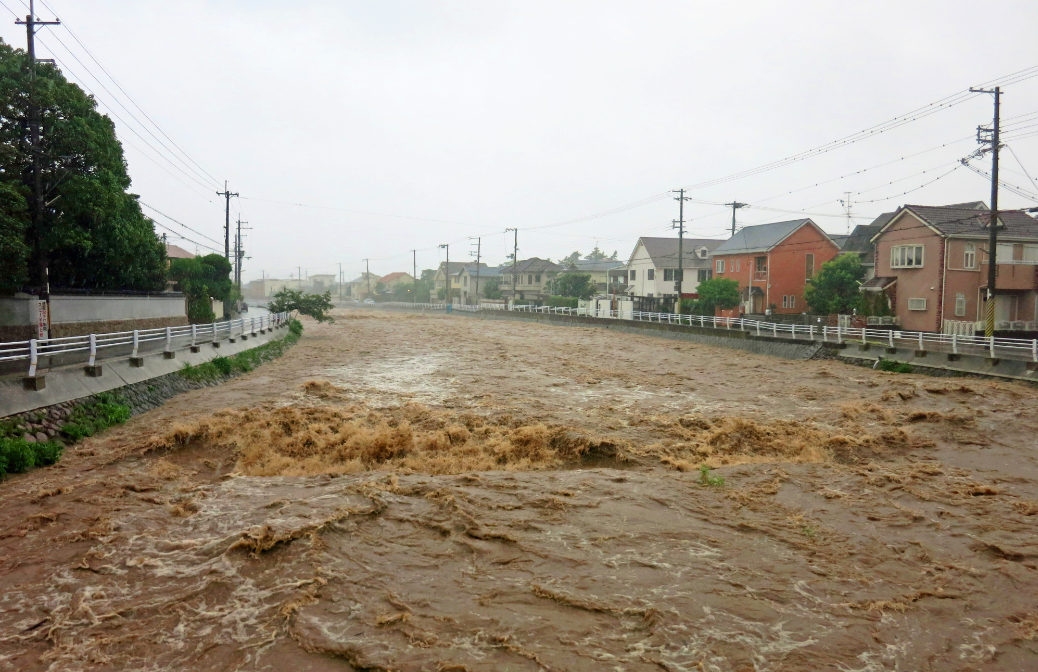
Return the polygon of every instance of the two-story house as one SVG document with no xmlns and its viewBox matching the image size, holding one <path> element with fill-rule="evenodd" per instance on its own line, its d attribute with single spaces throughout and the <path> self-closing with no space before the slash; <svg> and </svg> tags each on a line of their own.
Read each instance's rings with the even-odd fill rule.
<svg viewBox="0 0 1038 672">
<path fill-rule="evenodd" d="M 501 277 L 500 286 L 503 297 L 521 300 L 542 300 L 551 295 L 547 285 L 552 278 L 564 271 L 563 267 L 550 261 L 534 257 L 526 260 L 519 261 L 515 268 L 510 265 L 501 268 Z M 515 286 L 511 285 L 515 276 Z"/>
<path fill-rule="evenodd" d="M 641 237 L 637 242 L 627 262 L 627 293 L 632 296 L 677 298 L 675 282 L 681 277 L 678 272 L 679 238 Z M 681 246 L 682 267 L 683 277 L 681 291 L 684 295 L 694 295 L 699 283 L 712 277 L 711 253 L 724 241 L 712 239 L 685 238 Z"/>
<path fill-rule="evenodd" d="M 728 278 L 738 282 L 740 291 L 740 312 L 760 314 L 770 308 L 776 314 L 795 314 L 807 311 L 804 295 L 805 284 L 820 268 L 822 264 L 836 257 L 840 252 L 839 245 L 810 219 L 796 220 L 744 227 L 732 237 L 713 250 L 714 278 Z"/>
<path fill-rule="evenodd" d="M 492 280 L 500 281 L 501 275 L 500 271 L 496 268 L 480 263 L 478 267 L 474 263 L 465 266 L 460 275 L 461 280 L 460 294 L 462 303 L 466 305 L 478 305 L 481 297 L 485 294 L 486 282 Z"/>
<path fill-rule="evenodd" d="M 610 278 L 610 271 L 624 268 L 623 262 L 613 259 L 606 259 L 597 261 L 587 260 L 577 260 L 565 266 L 563 273 L 576 273 L 589 275 L 598 293 L 607 293 L 609 288 Z"/>
<path fill-rule="evenodd" d="M 468 293 L 468 287 L 465 283 L 464 272 L 471 267 L 474 275 L 476 266 L 475 262 L 449 262 L 449 268 L 447 262 L 441 262 L 433 280 L 433 297 L 439 297 L 442 291 L 445 301 L 447 297 L 446 287 L 449 279 L 450 287 L 449 298 L 455 301 L 465 302 L 464 299 Z M 489 271 L 489 267 L 481 261 L 479 265 L 481 274 Z"/>
<path fill-rule="evenodd" d="M 884 291 L 904 330 L 952 333 L 973 333 L 974 325 L 984 319 L 988 272 L 989 211 L 983 202 L 947 206 L 903 205 L 872 239 L 876 249 L 876 276 L 862 285 L 862 291 Z M 995 290 L 996 330 L 1033 330 L 1038 311 L 1038 221 L 1020 211 L 1002 211 L 998 218 L 997 276 Z"/>
</svg>

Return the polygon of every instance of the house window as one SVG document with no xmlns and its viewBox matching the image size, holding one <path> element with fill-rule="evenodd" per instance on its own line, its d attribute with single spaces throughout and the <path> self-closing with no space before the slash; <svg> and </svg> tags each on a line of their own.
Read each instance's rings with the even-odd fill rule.
<svg viewBox="0 0 1038 672">
<path fill-rule="evenodd" d="M 789 308 L 795 308 L 795 295 L 790 295 L 789 298 Z"/>
<path fill-rule="evenodd" d="M 670 282 L 674 281 L 674 277 L 675 273 L 674 269 L 664 269 L 664 282 Z"/>
<path fill-rule="evenodd" d="M 782 307 L 784 308 L 788 308 L 788 301 L 789 297 L 787 295 L 783 295 L 782 300 Z"/>
<path fill-rule="evenodd" d="M 468 276 L 465 276 L 463 279 L 463 284 L 466 288 L 468 285 Z"/>
<path fill-rule="evenodd" d="M 734 267 L 732 272 L 740 272 L 741 270 L 741 259 L 736 259 L 733 263 Z"/>
<path fill-rule="evenodd" d="M 915 268 L 923 266 L 923 245 L 903 245 L 891 247 L 891 260 L 890 264 L 891 268 Z M 924 311 L 926 307 L 919 309 Z M 925 298 L 920 300 L 925 302 Z"/>
<path fill-rule="evenodd" d="M 911 311 L 925 311 L 927 304 L 927 298 L 908 298 L 908 309 Z"/>
<path fill-rule="evenodd" d="M 1014 245 L 1011 243 L 998 243 L 996 253 L 996 263 L 1004 263 L 1013 260 L 1014 256 Z"/>
<path fill-rule="evenodd" d="M 630 273 L 630 280 L 633 281 L 636 279 L 636 272 L 635 270 L 631 270 Z"/>
<path fill-rule="evenodd" d="M 529 275 L 528 276 L 528 280 L 527 284 L 533 285 L 533 275 L 531 274 Z"/>
<path fill-rule="evenodd" d="M 700 282 L 704 282 L 711 279 L 712 274 L 711 270 L 707 269 L 698 270 L 698 274 L 697 281 Z"/>
<path fill-rule="evenodd" d="M 537 284 L 541 283 L 541 275 L 536 273 L 535 280 Z"/>
<path fill-rule="evenodd" d="M 716 273 L 720 274 L 725 273 L 725 260 L 721 259 L 717 259 L 715 262 L 715 267 Z"/>
<path fill-rule="evenodd" d="M 964 251 L 964 260 L 963 262 L 964 268 L 971 269 L 975 268 L 976 264 L 976 245 L 973 243 L 966 243 Z M 957 316 L 960 313 L 956 312 Z"/>
<path fill-rule="evenodd" d="M 708 253 L 708 249 L 706 247 L 702 247 L 698 249 L 697 253 L 700 259 L 704 259 L 707 257 Z"/>
<path fill-rule="evenodd" d="M 966 315 L 966 299 L 964 293 L 957 293 L 955 300 L 955 316 L 961 317 Z"/>
<path fill-rule="evenodd" d="M 767 271 L 767 257 L 755 257 L 755 271 L 758 273 L 762 273 Z"/>
<path fill-rule="evenodd" d="M 1024 244 L 1022 257 L 1023 261 L 1033 263 L 1038 261 L 1038 245 L 1028 244 Z"/>
<path fill-rule="evenodd" d="M 806 278 L 809 279 L 813 277 L 815 268 L 814 264 L 815 262 L 813 253 L 807 253 L 806 256 L 805 268 L 806 274 Z"/>
<path fill-rule="evenodd" d="M 654 280 L 654 269 L 648 269 L 647 272 L 647 280 Z"/>
</svg>

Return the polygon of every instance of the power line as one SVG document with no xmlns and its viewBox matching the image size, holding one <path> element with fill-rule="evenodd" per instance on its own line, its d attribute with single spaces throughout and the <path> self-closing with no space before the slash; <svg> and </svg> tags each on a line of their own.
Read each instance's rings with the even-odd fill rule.
<svg viewBox="0 0 1038 672">
<path fill-rule="evenodd" d="M 161 216 L 190 231 L 218 245 L 220 242 L 208 236 L 171 217 L 138 199 L 139 204 L 151 210 Z"/>
</svg>

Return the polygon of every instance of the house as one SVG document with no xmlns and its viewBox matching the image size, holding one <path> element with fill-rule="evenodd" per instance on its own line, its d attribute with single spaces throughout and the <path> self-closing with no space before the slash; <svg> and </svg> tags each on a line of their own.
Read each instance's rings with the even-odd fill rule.
<svg viewBox="0 0 1038 672">
<path fill-rule="evenodd" d="M 563 267 L 550 261 L 534 257 L 526 260 L 519 261 L 515 268 L 510 265 L 502 268 L 500 286 L 503 297 L 521 300 L 543 300 L 551 295 L 548 286 L 549 281 L 560 273 L 564 271 Z M 512 285 L 514 275 L 516 286 Z"/>
<path fill-rule="evenodd" d="M 306 293 L 321 294 L 329 291 L 333 294 L 337 294 L 339 285 L 337 275 L 333 274 L 316 274 L 309 277 L 309 286 Z"/>
<path fill-rule="evenodd" d="M 973 333 L 977 322 L 983 321 L 988 272 L 989 211 L 982 201 L 945 206 L 903 205 L 871 240 L 875 246 L 876 276 L 861 286 L 862 291 L 883 291 L 904 330 L 951 333 Z M 1019 210 L 999 212 L 995 317 L 998 330 L 1034 330 L 1038 312 L 1038 221 Z"/>
<path fill-rule="evenodd" d="M 624 263 L 614 259 L 606 259 L 597 261 L 587 260 L 577 260 L 564 265 L 563 273 L 577 273 L 591 275 L 591 280 L 594 284 L 597 292 L 604 293 L 608 291 L 609 285 L 609 271 L 617 269 L 625 269 Z"/>
<path fill-rule="evenodd" d="M 412 284 L 414 280 L 413 276 L 405 272 L 393 272 L 380 278 L 379 282 L 384 286 L 387 293 L 391 293 L 395 287 L 401 284 Z"/>
<path fill-rule="evenodd" d="M 627 293 L 634 296 L 651 297 L 676 297 L 675 282 L 678 278 L 679 238 L 641 237 L 637 242 L 626 265 L 628 278 Z M 683 295 L 695 294 L 698 284 L 712 277 L 711 261 L 713 252 L 724 241 L 712 239 L 685 238 L 681 246 L 682 267 L 684 278 L 681 289 Z"/>
<path fill-rule="evenodd" d="M 500 280 L 501 274 L 499 270 L 481 263 L 478 268 L 475 264 L 466 265 L 460 275 L 461 280 L 460 295 L 462 303 L 466 305 L 478 305 L 488 280 Z"/>
<path fill-rule="evenodd" d="M 881 214 L 871 223 L 867 225 L 857 225 L 849 236 L 841 245 L 841 253 L 857 254 L 861 263 L 866 270 L 865 281 L 875 278 L 875 248 L 871 240 L 896 213 L 891 212 Z"/>
<path fill-rule="evenodd" d="M 293 281 L 267 278 L 250 281 L 244 286 L 243 293 L 245 298 L 250 299 L 258 299 L 269 298 L 285 287 L 295 288 L 295 284 Z"/>
<path fill-rule="evenodd" d="M 197 256 L 181 247 L 174 244 L 166 243 L 166 255 L 167 259 L 191 259 Z"/>
<path fill-rule="evenodd" d="M 470 262 L 449 262 L 449 268 L 447 262 L 441 262 L 433 281 L 433 296 L 439 296 L 446 286 L 446 276 L 449 272 L 451 289 L 450 296 L 454 299 L 460 299 L 467 294 L 462 292 L 464 279 L 462 273 L 470 267 L 474 276 L 477 264 Z M 483 262 L 479 263 L 480 276 L 486 273 L 491 269 Z"/>
<path fill-rule="evenodd" d="M 343 289 L 343 297 L 347 296 L 357 300 L 361 300 L 374 295 L 377 284 L 381 278 L 378 274 L 367 272 L 362 272 L 360 276 L 346 283 Z"/>
<path fill-rule="evenodd" d="M 781 314 L 793 314 L 805 312 L 804 290 L 808 279 L 814 276 L 821 265 L 840 254 L 840 247 L 810 218 L 745 227 L 713 251 L 714 277 L 736 280 L 739 284 L 741 313 L 763 313 L 767 310 Z"/>
</svg>

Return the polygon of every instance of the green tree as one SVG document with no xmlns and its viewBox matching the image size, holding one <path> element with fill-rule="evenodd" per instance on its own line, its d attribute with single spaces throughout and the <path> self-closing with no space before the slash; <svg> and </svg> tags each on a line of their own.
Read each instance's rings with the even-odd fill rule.
<svg viewBox="0 0 1038 672">
<path fill-rule="evenodd" d="M 130 183 L 121 146 L 111 120 L 97 112 L 95 100 L 67 80 L 55 66 L 44 64 L 36 66 L 35 100 L 42 111 L 43 138 L 40 144 L 42 196 L 46 204 L 38 226 L 31 226 L 32 164 L 26 125 L 29 84 L 25 53 L 0 42 L 0 215 L 0 254 L 4 264 L 0 291 L 11 291 L 14 284 L 42 284 L 42 260 L 46 259 L 52 287 L 99 289 L 132 289 L 157 291 L 164 288 L 166 267 L 165 250 L 150 221 L 142 213 L 136 196 L 126 192 Z"/>
<path fill-rule="evenodd" d="M 578 273 L 564 273 L 554 279 L 553 284 L 555 289 L 554 294 L 565 297 L 573 297 L 587 299 L 591 297 L 596 291 L 595 283 L 593 282 L 590 274 Z"/>
<path fill-rule="evenodd" d="M 420 281 L 427 283 L 431 286 L 434 280 L 437 273 L 437 269 L 426 269 L 421 272 Z"/>
<path fill-rule="evenodd" d="M 805 300 L 812 312 L 819 314 L 848 314 L 860 304 L 860 285 L 864 278 L 866 271 L 857 254 L 843 254 L 823 264 L 814 277 L 808 279 L 805 289 Z"/>
<path fill-rule="evenodd" d="M 892 312 L 885 292 L 859 292 L 858 313 L 867 316 L 891 316 Z"/>
<path fill-rule="evenodd" d="M 231 264 L 224 256 L 216 254 L 210 254 L 203 257 L 170 260 L 169 277 L 177 282 L 178 288 L 188 297 L 188 318 L 193 323 L 203 323 L 212 322 L 217 316 L 212 313 L 212 298 L 228 304 L 232 299 L 233 284 L 230 278 Z"/>
<path fill-rule="evenodd" d="M 481 289 L 484 298 L 492 300 L 497 299 L 501 299 L 502 295 L 500 288 L 500 278 L 489 278 L 484 280 Z"/>
<path fill-rule="evenodd" d="M 559 264 L 565 268 L 569 267 L 571 265 L 577 261 L 581 260 L 581 253 L 578 251 L 573 251 L 570 255 L 560 258 Z"/>
<path fill-rule="evenodd" d="M 420 280 L 413 283 L 400 283 L 393 287 L 393 296 L 395 301 L 408 302 L 413 301 L 421 303 L 429 302 L 430 292 L 429 284 Z"/>
<path fill-rule="evenodd" d="M 596 245 L 592 252 L 588 254 L 584 258 L 585 260 L 596 261 L 608 260 L 609 258 L 604 252 L 600 250 L 598 246 Z M 616 258 L 616 253 L 614 252 L 613 260 Z"/>
<path fill-rule="evenodd" d="M 706 314 L 713 314 L 718 307 L 723 310 L 733 308 L 739 304 L 739 286 L 737 281 L 725 278 L 713 278 L 699 283 L 697 290 L 699 297 L 699 312 Z"/>
<path fill-rule="evenodd" d="M 332 322 L 335 320 L 327 314 L 333 307 L 330 290 L 322 294 L 305 294 L 301 291 L 283 288 L 275 293 L 268 305 L 268 310 L 273 313 L 296 311 L 304 315 L 311 317 L 319 322 Z"/>
</svg>

